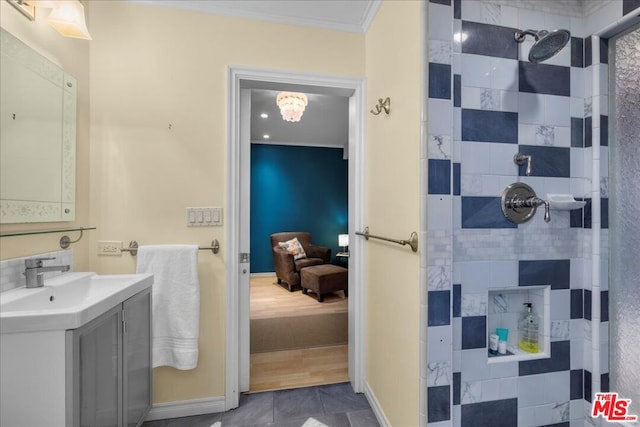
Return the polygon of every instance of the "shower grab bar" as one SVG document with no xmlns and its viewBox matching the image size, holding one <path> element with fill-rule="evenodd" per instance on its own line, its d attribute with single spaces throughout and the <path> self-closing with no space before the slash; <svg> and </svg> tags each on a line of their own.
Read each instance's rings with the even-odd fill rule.
<svg viewBox="0 0 640 427">
<path fill-rule="evenodd" d="M 129 252 L 132 256 L 136 256 L 138 251 L 139 245 L 137 241 L 133 240 L 130 243 L 128 248 L 121 248 L 121 252 Z M 211 250 L 213 254 L 218 254 L 220 247 L 220 245 L 217 239 L 213 239 L 210 246 L 198 247 L 199 250 Z"/>
<path fill-rule="evenodd" d="M 389 238 L 373 235 L 369 233 L 369 228 L 370 227 L 366 226 L 363 232 L 355 232 L 356 235 L 364 236 L 367 241 L 370 238 L 377 239 L 390 242 L 399 244 L 403 246 L 405 245 L 409 245 L 414 253 L 418 251 L 418 236 L 416 232 L 412 232 L 408 240 L 401 240 Z"/>
</svg>

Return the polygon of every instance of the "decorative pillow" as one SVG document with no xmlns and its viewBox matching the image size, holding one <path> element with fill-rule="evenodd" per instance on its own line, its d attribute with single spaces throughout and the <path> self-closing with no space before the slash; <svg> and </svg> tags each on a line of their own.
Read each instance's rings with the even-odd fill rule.
<svg viewBox="0 0 640 427">
<path fill-rule="evenodd" d="M 299 259 L 306 258 L 306 254 L 302 245 L 295 236 L 294 238 L 288 241 L 284 242 L 279 242 L 278 245 L 285 250 L 290 254 L 293 255 L 295 260 Z"/>
</svg>

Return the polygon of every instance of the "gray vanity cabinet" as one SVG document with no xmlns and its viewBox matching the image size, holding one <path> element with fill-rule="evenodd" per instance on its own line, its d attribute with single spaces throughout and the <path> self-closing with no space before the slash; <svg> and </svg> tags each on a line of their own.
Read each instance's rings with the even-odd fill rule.
<svg viewBox="0 0 640 427">
<path fill-rule="evenodd" d="M 67 420 L 73 420 L 73 427 L 89 427 L 115 426 L 120 427 L 141 425 L 151 405 L 151 299 L 150 288 L 132 297 L 80 328 L 67 331 L 66 339 L 68 348 L 67 368 L 67 390 L 72 390 L 72 398 L 67 401 Z"/>
<path fill-rule="evenodd" d="M 151 402 L 152 379 L 151 360 L 151 288 L 148 288 L 145 292 L 141 292 L 123 303 L 123 321 L 124 326 L 123 349 L 123 371 L 127 373 L 124 377 L 123 390 L 124 412 L 123 426 L 134 427 L 140 425 L 150 408 Z"/>
</svg>

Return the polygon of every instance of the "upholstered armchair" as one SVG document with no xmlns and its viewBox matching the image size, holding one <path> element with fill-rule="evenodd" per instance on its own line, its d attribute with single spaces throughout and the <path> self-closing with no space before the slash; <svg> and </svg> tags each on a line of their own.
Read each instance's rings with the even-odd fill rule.
<svg viewBox="0 0 640 427">
<path fill-rule="evenodd" d="M 331 249 L 324 247 L 313 245 L 311 242 L 311 234 L 307 232 L 283 232 L 270 235 L 274 263 L 278 284 L 285 282 L 288 286 L 289 291 L 292 292 L 294 287 L 300 285 L 300 271 L 305 267 L 329 263 L 331 256 Z M 291 240 L 296 237 L 304 249 L 306 257 L 294 259 L 294 255 L 290 253 L 279 245 L 279 243 Z"/>
</svg>

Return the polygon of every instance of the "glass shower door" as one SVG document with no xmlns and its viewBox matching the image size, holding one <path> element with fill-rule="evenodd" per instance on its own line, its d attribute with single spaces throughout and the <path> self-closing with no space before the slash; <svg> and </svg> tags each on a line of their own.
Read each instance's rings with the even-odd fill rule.
<svg viewBox="0 0 640 427">
<path fill-rule="evenodd" d="M 610 283 L 609 288 L 610 366 L 610 390 L 619 393 L 621 397 L 632 399 L 629 414 L 640 415 L 640 351 L 638 347 L 640 340 L 640 116 L 640 25 L 611 40 L 613 64 L 610 68 L 612 96 L 610 112 L 613 132 L 610 139 L 609 192 Z"/>
</svg>

